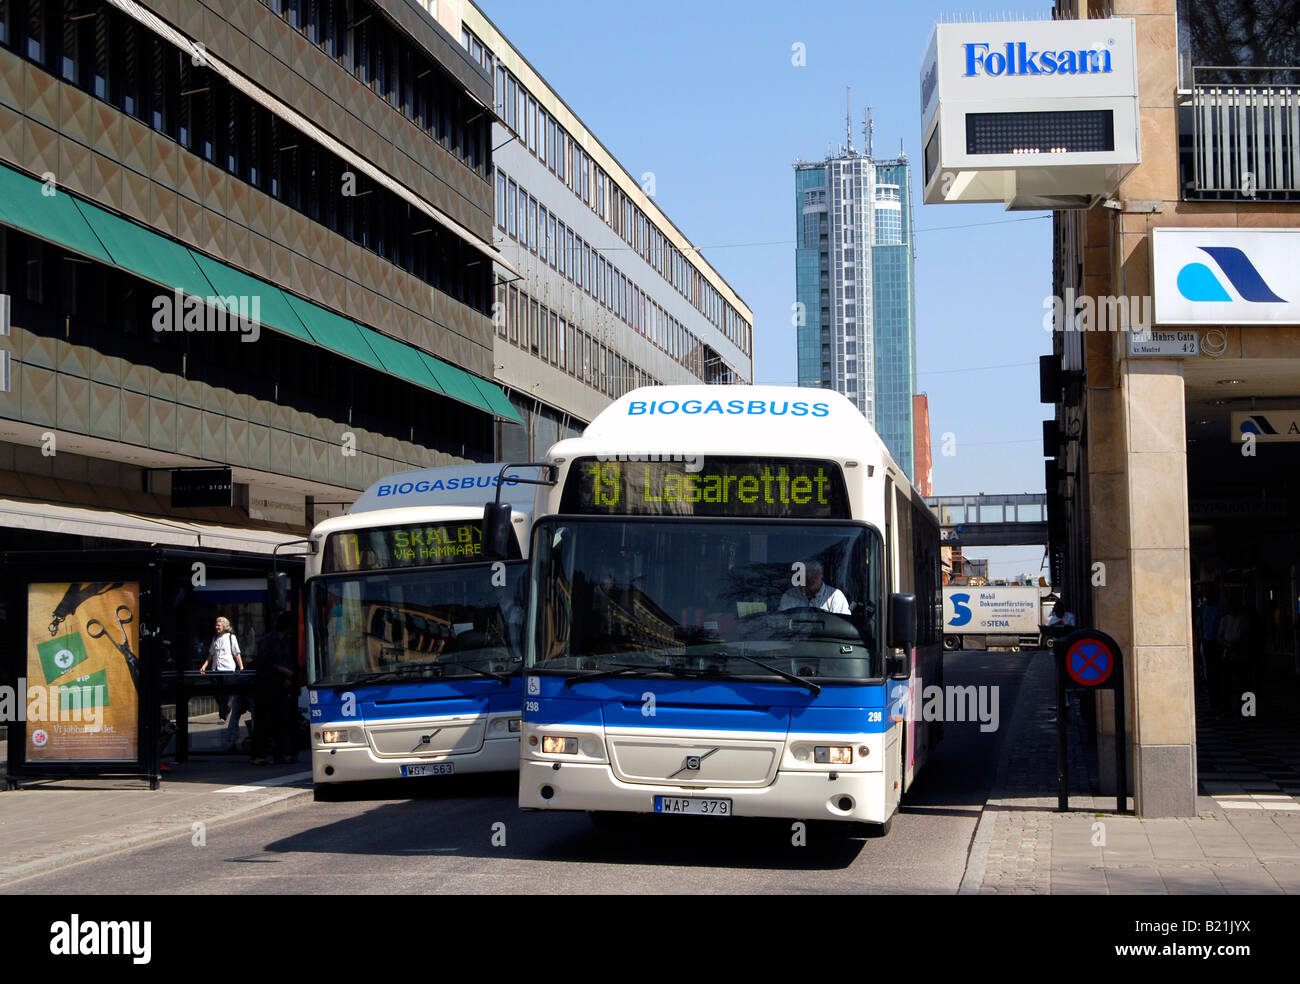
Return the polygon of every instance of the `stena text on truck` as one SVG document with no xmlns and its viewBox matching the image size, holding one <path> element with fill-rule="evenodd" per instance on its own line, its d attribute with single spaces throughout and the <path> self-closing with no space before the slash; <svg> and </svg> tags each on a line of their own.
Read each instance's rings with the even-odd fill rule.
<svg viewBox="0 0 1300 984">
<path fill-rule="evenodd" d="M 345 515 L 322 521 L 312 531 L 313 553 L 307 558 L 306 635 L 313 779 L 318 800 L 328 798 L 346 782 L 514 770 L 518 767 L 523 626 L 526 612 L 524 559 L 535 494 L 533 486 L 514 479 L 535 477 L 536 467 L 510 468 L 503 481 L 501 463 L 423 469 L 391 475 L 371 485 Z M 484 550 L 484 504 L 496 496 L 498 483 L 510 517 L 500 556 Z"/>
<path fill-rule="evenodd" d="M 519 802 L 524 809 L 588 811 L 598 824 L 625 814 L 675 814 L 843 821 L 845 833 L 885 834 L 901 799 L 938 741 L 940 723 L 917 720 L 923 686 L 943 683 L 939 626 L 939 533 L 937 521 L 861 413 L 842 395 L 821 389 L 711 385 L 639 388 L 608 406 L 579 437 L 554 444 L 547 456 L 557 484 L 539 489 L 531 552 Z"/>
</svg>

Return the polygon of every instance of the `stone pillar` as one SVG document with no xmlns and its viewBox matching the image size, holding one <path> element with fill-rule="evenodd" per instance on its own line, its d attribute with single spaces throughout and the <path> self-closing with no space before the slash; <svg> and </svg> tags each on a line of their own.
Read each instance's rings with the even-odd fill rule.
<svg viewBox="0 0 1300 984">
<path fill-rule="evenodd" d="M 1087 437 L 1089 493 L 1090 586 L 1092 593 L 1093 625 L 1111 635 L 1126 654 L 1131 653 L 1130 612 L 1130 511 L 1124 439 L 1124 412 L 1122 391 L 1118 385 L 1088 387 Z M 1096 710 L 1097 762 L 1101 793 L 1115 795 L 1114 746 L 1114 693 L 1104 691 L 1097 693 Z M 1104 373 L 1094 372 L 1095 367 L 1090 359 L 1089 380 L 1109 381 L 1114 369 L 1108 364 Z M 1088 349 L 1100 348 L 1113 342 L 1109 334 L 1085 339 Z M 1132 695 L 1132 685 L 1126 678 L 1126 691 Z M 1129 714 L 1128 735 L 1134 735 Z"/>
<path fill-rule="evenodd" d="M 1129 587 L 1130 607 L 1127 679 L 1134 711 L 1134 793 L 1137 812 L 1145 816 L 1188 816 L 1196 813 L 1195 715 L 1185 409 L 1182 361 L 1175 359 L 1125 359 L 1119 363 L 1125 424 L 1124 456 L 1129 513 Z"/>
</svg>

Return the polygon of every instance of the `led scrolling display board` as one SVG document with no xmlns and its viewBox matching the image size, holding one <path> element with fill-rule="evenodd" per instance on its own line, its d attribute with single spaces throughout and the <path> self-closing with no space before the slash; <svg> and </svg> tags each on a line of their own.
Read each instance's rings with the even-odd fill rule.
<svg viewBox="0 0 1300 984">
<path fill-rule="evenodd" d="M 480 519 L 439 523 L 431 522 L 331 533 L 327 540 L 322 561 L 322 573 L 333 573 L 421 567 L 473 562 L 482 560 L 482 524 Z M 519 557 L 518 544 L 511 538 L 512 557 Z"/>
<path fill-rule="evenodd" d="M 569 472 L 561 502 L 562 513 L 594 515 L 673 515 L 769 518 L 850 519 L 847 495 L 840 467 L 832 461 L 783 458 L 725 458 L 700 456 L 684 461 L 660 460 L 604 461 L 589 457 L 576 460 Z"/>
</svg>

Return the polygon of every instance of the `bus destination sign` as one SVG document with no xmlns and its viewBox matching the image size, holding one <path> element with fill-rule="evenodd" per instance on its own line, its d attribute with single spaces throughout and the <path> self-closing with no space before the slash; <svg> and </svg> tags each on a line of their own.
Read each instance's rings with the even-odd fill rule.
<svg viewBox="0 0 1300 984">
<path fill-rule="evenodd" d="M 482 560 L 482 524 L 480 520 L 438 523 L 434 522 L 337 532 L 329 534 L 322 559 L 322 573 L 331 573 L 419 567 L 475 562 Z"/>
<path fill-rule="evenodd" d="M 850 516 L 845 486 L 840 467 L 832 461 L 780 458 L 738 458 L 666 455 L 643 455 L 634 460 L 577 459 L 570 469 L 561 503 L 562 513 L 609 515 L 673 515 L 772 518 L 842 519 Z"/>
</svg>

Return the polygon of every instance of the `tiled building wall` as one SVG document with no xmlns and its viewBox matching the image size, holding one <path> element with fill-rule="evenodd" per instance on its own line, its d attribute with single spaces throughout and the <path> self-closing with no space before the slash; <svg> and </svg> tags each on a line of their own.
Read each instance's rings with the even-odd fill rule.
<svg viewBox="0 0 1300 984">
<path fill-rule="evenodd" d="M 0 157 L 36 175 L 53 174 L 58 184 L 269 281 L 422 348 L 479 375 L 491 378 L 491 320 L 374 254 L 227 173 L 127 115 L 0 48 Z"/>
<path fill-rule="evenodd" d="M 298 111 L 484 239 L 491 240 L 492 211 L 487 177 L 476 175 L 333 60 L 259 0 L 146 0 L 145 5 L 267 90 L 290 100 Z M 389 16 L 485 105 L 491 105 L 492 85 L 485 72 L 420 9 L 405 0 L 375 0 Z"/>
<path fill-rule="evenodd" d="M 0 158 L 36 175 L 50 174 L 63 187 L 247 271 L 489 378 L 493 375 L 491 322 L 485 316 L 209 163 L 128 115 L 0 48 Z M 0 415 L 11 421 L 349 488 L 360 489 L 389 471 L 458 461 L 448 453 L 289 406 L 130 361 L 17 324 L 6 344 L 14 359 L 13 390 L 0 395 Z M 147 6 L 471 230 L 491 240 L 491 186 L 307 41 L 260 2 L 165 0 Z M 490 102 L 491 86 L 484 73 L 418 9 L 399 2 L 384 7 L 478 97 Z M 342 434 L 355 434 L 357 455 L 340 453 Z"/>
<path fill-rule="evenodd" d="M 393 471 L 454 463 L 458 458 L 423 446 L 265 400 L 103 354 L 92 347 L 36 334 L 16 324 L 7 343 L 13 359 L 12 390 L 0 395 L 0 417 L 35 427 L 44 427 L 273 474 L 286 474 L 357 491 Z M 354 433 L 356 455 L 341 453 L 343 433 Z"/>
</svg>

